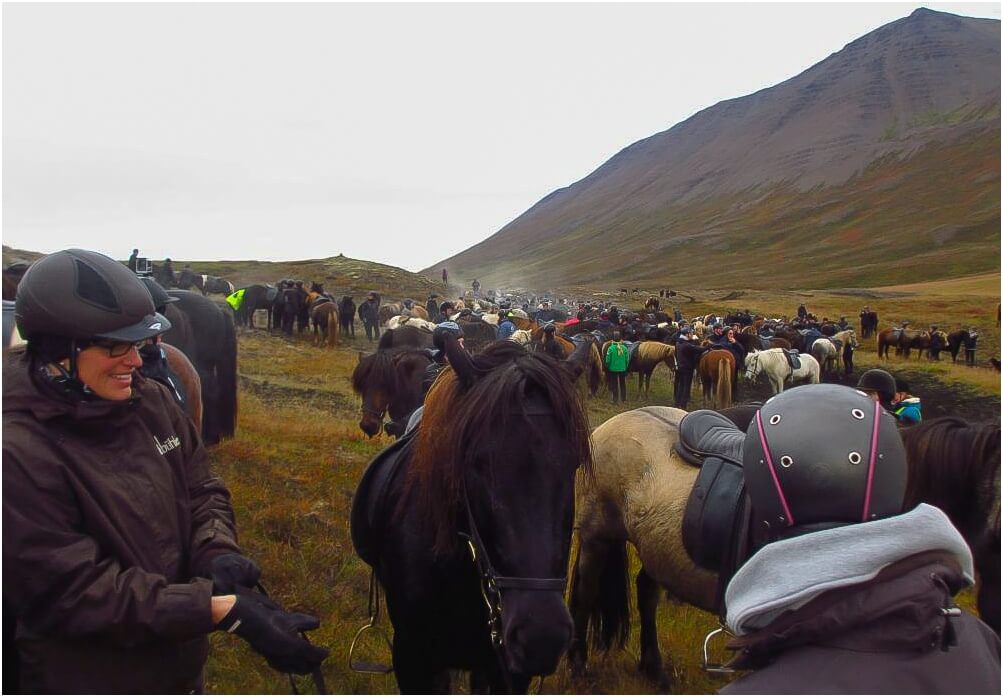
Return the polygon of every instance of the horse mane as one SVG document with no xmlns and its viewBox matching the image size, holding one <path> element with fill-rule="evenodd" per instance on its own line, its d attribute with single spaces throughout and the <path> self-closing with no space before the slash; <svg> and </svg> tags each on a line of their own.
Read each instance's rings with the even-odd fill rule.
<svg viewBox="0 0 1003 697">
<path fill-rule="evenodd" d="M 397 514 L 401 515 L 407 502 L 412 499 L 420 519 L 434 533 L 434 552 L 445 554 L 454 550 L 457 543 L 457 514 L 462 511 L 464 471 L 477 456 L 486 456 L 489 471 L 500 471 L 522 445 L 508 437 L 517 429 L 534 428 L 534 420 L 525 418 L 524 410 L 528 399 L 543 399 L 557 422 L 557 430 L 546 437 L 566 443 L 565 451 L 571 452 L 587 477 L 592 475 L 591 437 L 586 412 L 569 373 L 553 358 L 541 353 L 530 353 L 513 341 L 492 342 L 480 354 L 470 356 L 474 371 L 481 376 L 469 389 L 465 389 L 456 372 L 449 366 L 439 375 L 426 397 L 422 421 Z"/>
<path fill-rule="evenodd" d="M 944 511 L 967 538 L 978 535 L 980 527 L 985 527 L 988 501 L 999 484 L 1000 456 L 1000 424 L 973 424 L 955 416 L 945 416 L 924 421 L 902 432 L 909 470 L 908 483 L 903 510 L 910 510 L 921 501 L 937 507 Z"/>
</svg>

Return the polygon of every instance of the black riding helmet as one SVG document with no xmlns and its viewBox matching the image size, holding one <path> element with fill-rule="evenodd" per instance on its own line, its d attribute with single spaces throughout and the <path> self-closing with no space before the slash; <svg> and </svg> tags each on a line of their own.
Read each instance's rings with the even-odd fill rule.
<svg viewBox="0 0 1003 697">
<path fill-rule="evenodd" d="M 894 418 L 860 391 L 838 385 L 816 384 L 793 388 L 767 400 L 748 428 L 743 451 L 744 477 L 753 509 L 753 534 L 759 546 L 776 540 L 823 529 L 871 521 L 901 513 L 907 482 L 907 464 L 905 452 Z"/>
<path fill-rule="evenodd" d="M 30 342 L 37 337 L 57 337 L 74 341 L 98 339 L 127 342 L 137 342 L 160 334 L 170 329 L 170 322 L 156 311 L 150 292 L 140 279 L 124 265 L 102 254 L 78 249 L 68 249 L 51 254 L 34 263 L 22 279 L 16 301 L 15 317 L 19 331 Z"/>
<path fill-rule="evenodd" d="M 889 407 L 894 399 L 896 392 L 896 379 L 889 373 L 881 369 L 870 369 L 863 373 L 860 378 L 857 385 L 857 390 L 872 390 L 878 393 L 882 406 Z"/>
<path fill-rule="evenodd" d="M 150 277 L 141 277 L 140 280 L 145 285 L 153 300 L 156 311 L 162 313 L 166 305 L 170 303 L 178 302 L 179 298 L 170 296 L 162 286 Z"/>
</svg>

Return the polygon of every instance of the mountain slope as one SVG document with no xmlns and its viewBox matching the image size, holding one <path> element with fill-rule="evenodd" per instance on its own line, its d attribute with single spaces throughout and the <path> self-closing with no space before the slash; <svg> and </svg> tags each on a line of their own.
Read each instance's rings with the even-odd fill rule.
<svg viewBox="0 0 1003 697">
<path fill-rule="evenodd" d="M 918 10 L 911 15 L 877 29 L 790 80 L 747 96 L 721 102 L 658 134 L 627 147 L 581 181 L 550 194 L 487 240 L 429 269 L 447 268 L 458 277 L 478 277 L 485 283 L 558 286 L 646 282 L 689 285 L 730 284 L 733 273 L 752 285 L 806 283 L 805 268 L 811 269 L 813 286 L 915 280 L 916 274 L 942 276 L 999 268 L 1000 22 Z"/>
</svg>

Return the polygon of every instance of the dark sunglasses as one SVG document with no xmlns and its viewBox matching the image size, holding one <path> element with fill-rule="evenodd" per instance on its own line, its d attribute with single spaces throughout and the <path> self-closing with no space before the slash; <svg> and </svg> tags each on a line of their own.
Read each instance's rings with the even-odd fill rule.
<svg viewBox="0 0 1003 697">
<path fill-rule="evenodd" d="M 155 341 L 152 337 L 135 342 L 94 341 L 90 345 L 106 349 L 110 358 L 116 358 L 125 356 L 133 349 L 139 350 Z"/>
</svg>

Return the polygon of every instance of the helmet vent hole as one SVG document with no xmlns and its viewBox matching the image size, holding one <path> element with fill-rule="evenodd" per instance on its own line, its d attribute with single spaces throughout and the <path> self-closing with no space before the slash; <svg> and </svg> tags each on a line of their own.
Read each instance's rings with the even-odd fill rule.
<svg viewBox="0 0 1003 697">
<path fill-rule="evenodd" d="M 769 422 L 772 425 L 776 425 L 780 423 L 782 419 L 781 415 L 779 414 L 774 414 L 774 415 L 770 417 Z"/>
<path fill-rule="evenodd" d="M 862 458 L 859 452 L 853 451 L 849 453 L 848 458 L 849 462 L 853 465 L 857 465 L 861 463 Z"/>
<path fill-rule="evenodd" d="M 863 411 L 857 408 L 855 408 L 851 411 L 852 417 L 858 420 L 862 420 L 866 417 Z"/>
<path fill-rule="evenodd" d="M 793 463 L 793 459 L 787 455 L 783 455 L 780 459 L 780 463 L 783 468 L 789 468 Z"/>
<path fill-rule="evenodd" d="M 75 259 L 76 279 L 76 293 L 82 300 L 106 310 L 120 312 L 120 306 L 114 290 L 108 282 L 92 267 L 79 259 Z"/>
</svg>

